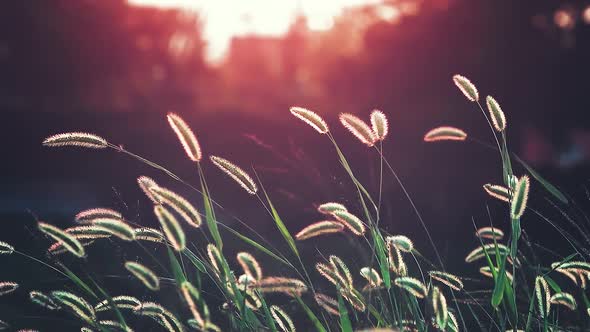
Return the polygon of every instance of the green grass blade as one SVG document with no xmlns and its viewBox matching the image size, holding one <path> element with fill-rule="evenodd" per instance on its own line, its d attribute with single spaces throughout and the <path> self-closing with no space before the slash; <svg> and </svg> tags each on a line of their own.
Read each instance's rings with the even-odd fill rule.
<svg viewBox="0 0 590 332">
<path fill-rule="evenodd" d="M 313 312 L 303 301 L 300 297 L 296 297 L 297 302 L 298 302 L 306 313 L 308 317 L 312 322 L 317 332 L 327 332 L 326 328 L 324 327 L 318 318 Z"/>
<path fill-rule="evenodd" d="M 262 188 L 266 199 L 271 211 L 275 223 L 281 234 L 291 249 L 299 259 L 300 256 L 294 240 L 285 225 L 271 201 L 269 196 L 264 188 Z"/>
<path fill-rule="evenodd" d="M 183 271 L 181 266 L 172 249 L 168 246 L 167 245 L 167 250 L 170 262 L 170 264 L 174 278 L 176 281 L 177 285 L 179 285 L 183 282 L 186 281 L 186 278 Z"/>
<path fill-rule="evenodd" d="M 504 257 L 501 261 L 500 269 L 497 277 L 495 280 L 495 284 L 492 295 L 491 303 L 494 308 L 497 308 L 500 303 L 501 303 L 503 299 L 506 281 L 507 280 L 506 273 L 506 258 Z"/>
<path fill-rule="evenodd" d="M 199 170 L 201 181 L 202 194 L 203 198 L 206 222 L 209 230 L 214 240 L 216 245 L 220 251 L 223 249 L 223 243 L 219 231 L 216 219 L 214 215 L 213 209 L 209 192 L 208 187 L 205 181 L 204 175 L 199 165 Z"/>
<path fill-rule="evenodd" d="M 259 297 L 262 303 L 264 313 L 267 324 L 271 331 L 272 332 L 277 332 L 277 330 L 275 322 L 271 314 L 268 306 L 264 298 L 258 294 Z"/>
<path fill-rule="evenodd" d="M 387 289 L 391 289 L 391 280 L 389 266 L 388 258 L 385 252 L 386 249 L 383 238 L 379 231 L 374 227 L 372 227 L 371 230 L 373 234 L 373 239 L 378 260 L 383 281 Z"/>
<path fill-rule="evenodd" d="M 564 204 L 568 204 L 569 202 L 565 195 L 553 185 L 546 180 L 539 174 L 521 159 L 515 156 L 516 160 L 524 167 L 525 167 L 530 174 L 540 183 L 545 187 L 545 189 L 558 199 Z"/>
<path fill-rule="evenodd" d="M 352 325 L 348 314 L 348 310 L 343 300 L 342 296 L 339 291 L 338 293 L 338 303 L 340 315 L 339 314 L 340 318 L 341 331 L 344 332 L 353 332 Z"/>
<path fill-rule="evenodd" d="M 225 225 L 221 224 L 224 228 L 237 237 L 246 243 L 261 251 L 269 256 L 282 263 L 286 265 L 291 266 L 291 264 L 268 249 L 257 242 L 248 237 L 229 227 Z"/>
<path fill-rule="evenodd" d="M 58 263 L 58 264 L 71 281 L 90 295 L 94 297 L 95 299 L 99 299 L 99 298 L 93 290 L 83 281 L 73 272 L 64 265 L 60 263 Z"/>
</svg>

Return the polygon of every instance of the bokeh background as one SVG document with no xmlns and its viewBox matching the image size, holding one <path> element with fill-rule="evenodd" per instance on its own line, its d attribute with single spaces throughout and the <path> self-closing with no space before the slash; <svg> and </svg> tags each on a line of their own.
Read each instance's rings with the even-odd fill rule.
<svg viewBox="0 0 590 332">
<path fill-rule="evenodd" d="M 196 168 L 187 159 L 164 117 L 171 110 L 183 116 L 195 131 L 206 155 L 217 154 L 258 173 L 293 233 L 321 217 L 314 212 L 314 204 L 336 200 L 354 205 L 355 194 L 328 141 L 291 116 L 287 109 L 295 104 L 315 110 L 329 122 L 340 145 L 373 192 L 377 191 L 378 160 L 376 154 L 356 141 L 337 121 L 338 112 L 350 112 L 366 118 L 375 107 L 388 114 L 391 130 L 384 152 L 402 178 L 452 270 L 466 275 L 478 271 L 462 263 L 464 256 L 475 244 L 472 219 L 479 225 L 489 225 L 488 210 L 499 226 L 505 226 L 502 205 L 486 196 L 480 185 L 501 180 L 499 155 L 473 142 L 425 144 L 421 137 L 434 126 L 451 125 L 462 128 L 473 138 L 492 143 L 490 132 L 481 113 L 461 95 L 450 79 L 458 72 L 475 82 L 483 96 L 491 94 L 500 102 L 508 118 L 508 138 L 511 149 L 571 196 L 581 211 L 587 203 L 588 159 L 590 155 L 589 79 L 590 75 L 590 1 L 540 0 L 283 0 L 199 0 L 14 0 L 0 4 L 0 104 L 2 136 L 0 170 L 0 240 L 9 241 L 39 254 L 46 244 L 33 229 L 37 218 L 62 226 L 71 225 L 74 213 L 86 208 L 105 206 L 119 209 L 134 222 L 155 226 L 150 206 L 134 182 L 139 175 L 148 175 L 198 201 L 197 195 L 160 172 L 116 152 L 42 148 L 40 142 L 51 134 L 69 131 L 90 131 L 164 166 L 196 185 Z M 225 208 L 221 214 L 227 224 L 240 229 L 237 216 L 283 250 L 276 229 L 257 201 L 241 191 L 210 164 L 204 165 L 215 199 Z M 399 186 L 388 176 L 384 186 L 384 228 L 409 235 L 427 256 L 434 257 L 425 236 Z M 553 236 L 553 228 L 531 215 L 522 222 L 530 239 L 567 256 L 567 247 Z M 316 245 L 331 253 L 349 253 L 355 267 L 363 266 L 363 258 L 354 258 L 351 238 L 341 238 L 321 244 L 304 244 L 311 265 L 317 258 Z M 16 276 L 30 280 L 50 280 L 39 267 L 14 260 L 0 268 L 0 278 Z M 13 306 L 3 300 L 0 304 L 15 319 L 41 327 L 49 321 L 32 318 L 28 304 Z M 545 199 L 549 195 L 533 182 L 533 205 L 557 216 Z M 99 271 L 115 264 L 110 257 L 101 257 L 83 269 Z M 273 273 L 289 273 L 263 258 Z M 121 249 L 116 255 L 135 258 Z M 117 264 L 112 273 L 123 273 Z M 576 218 L 586 223 L 581 212 Z"/>
</svg>

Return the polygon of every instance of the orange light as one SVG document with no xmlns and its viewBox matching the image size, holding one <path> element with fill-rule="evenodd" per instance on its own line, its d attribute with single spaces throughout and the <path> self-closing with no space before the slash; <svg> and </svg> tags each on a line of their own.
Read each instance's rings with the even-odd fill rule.
<svg viewBox="0 0 590 332">
<path fill-rule="evenodd" d="M 587 6 L 583 12 L 582 16 L 584 23 L 589 24 L 590 24 L 590 6 Z"/>
<path fill-rule="evenodd" d="M 217 61 L 221 59 L 228 47 L 232 37 L 250 34 L 273 36 L 279 36 L 285 34 L 298 15 L 302 14 L 307 18 L 308 26 L 311 30 L 326 30 L 331 28 L 335 17 L 341 14 L 345 8 L 370 4 L 379 4 L 383 0 L 247 0 L 215 0 L 207 1 L 185 0 L 127 0 L 129 5 L 167 9 L 176 9 L 199 12 L 205 22 L 204 37 L 207 42 L 207 52 L 210 60 Z"/>
<path fill-rule="evenodd" d="M 569 30 L 573 28 L 575 24 L 575 23 L 574 19 L 570 11 L 565 10 L 561 9 L 555 12 L 554 17 L 554 23 L 560 28 L 565 30 Z"/>
</svg>

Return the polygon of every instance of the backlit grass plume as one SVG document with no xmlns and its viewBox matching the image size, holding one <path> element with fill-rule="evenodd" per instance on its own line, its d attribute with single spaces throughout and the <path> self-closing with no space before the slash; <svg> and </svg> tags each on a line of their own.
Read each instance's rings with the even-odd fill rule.
<svg viewBox="0 0 590 332">
<path fill-rule="evenodd" d="M 410 277 L 399 277 L 394 280 L 395 285 L 407 291 L 413 295 L 419 298 L 423 298 L 427 295 L 428 291 L 426 287 L 422 282 L 417 279 Z"/>
<path fill-rule="evenodd" d="M 173 209 L 191 226 L 195 228 L 200 227 L 202 223 L 202 219 L 199 213 L 195 207 L 187 200 L 173 191 L 159 186 L 155 187 L 151 186 L 149 189 L 156 198 L 159 201 Z"/>
<path fill-rule="evenodd" d="M 19 286 L 19 284 L 15 282 L 7 281 L 1 281 L 0 284 L 0 296 L 1 296 L 14 292 Z"/>
<path fill-rule="evenodd" d="M 191 129 L 181 117 L 174 113 L 168 113 L 167 118 L 170 125 L 176 134 L 182 145 L 187 155 L 192 161 L 199 162 L 202 158 L 202 152 L 199 143 Z"/>
<path fill-rule="evenodd" d="M 183 332 L 184 328 L 182 324 L 178 318 L 171 312 L 160 304 L 152 302 L 143 302 L 140 306 L 134 310 L 135 314 L 151 317 L 162 326 L 169 332 Z"/>
<path fill-rule="evenodd" d="M 159 283 L 159 279 L 155 273 L 150 269 L 142 264 L 133 261 L 129 261 L 125 263 L 125 268 L 130 272 L 138 279 L 149 289 L 154 291 L 160 289 Z"/>
<path fill-rule="evenodd" d="M 486 192 L 492 197 L 493 197 L 502 201 L 509 202 L 510 200 L 510 193 L 509 189 L 501 185 L 485 184 L 483 187 Z"/>
<path fill-rule="evenodd" d="M 0 241 L 0 254 L 3 255 L 8 255 L 13 253 L 14 251 L 14 247 L 6 242 Z"/>
<path fill-rule="evenodd" d="M 112 236 L 112 232 L 101 227 L 93 225 L 85 225 L 79 226 L 70 227 L 64 230 L 64 231 L 73 236 L 78 240 L 85 239 L 93 239 L 108 238 Z"/>
<path fill-rule="evenodd" d="M 73 254 L 78 257 L 82 257 L 86 254 L 84 248 L 82 245 L 75 237 L 68 233 L 52 225 L 43 222 L 39 222 L 38 225 L 39 230 L 46 234 L 63 245 L 64 248 Z"/>
<path fill-rule="evenodd" d="M 30 301 L 34 303 L 49 310 L 56 310 L 60 309 L 60 306 L 56 304 L 52 298 L 45 294 L 39 291 L 31 291 L 29 294 Z"/>
<path fill-rule="evenodd" d="M 493 274 L 490 266 L 487 265 L 485 266 L 480 267 L 479 272 L 483 275 L 490 278 L 493 278 L 494 276 Z M 506 271 L 506 276 L 509 281 L 512 281 L 513 277 L 513 275 L 509 272 Z M 499 269 L 498 268 L 494 268 L 496 274 L 499 273 Z"/>
<path fill-rule="evenodd" d="M 459 277 L 449 273 L 441 271 L 429 271 L 428 273 L 432 279 L 437 281 L 443 284 L 456 291 L 460 291 L 464 286 L 462 281 Z"/>
<path fill-rule="evenodd" d="M 530 181 L 528 176 L 525 175 L 520 178 L 516 184 L 514 191 L 514 195 L 511 204 L 511 208 L 510 210 L 512 219 L 517 219 L 521 218 L 526 208 L 527 203 L 528 199 L 528 195 L 530 188 Z"/>
<path fill-rule="evenodd" d="M 210 158 L 214 165 L 215 165 L 233 179 L 249 193 L 255 195 L 258 189 L 256 184 L 252 178 L 242 169 L 226 159 L 216 156 L 211 156 Z"/>
<path fill-rule="evenodd" d="M 317 304 L 330 314 L 339 316 L 338 315 L 340 314 L 339 310 L 338 301 L 335 299 L 327 295 L 320 293 L 316 293 L 314 297 L 315 300 Z"/>
<path fill-rule="evenodd" d="M 550 310 L 551 300 L 549 285 L 543 276 L 537 276 L 535 280 L 535 293 L 539 312 L 544 316 L 548 315 Z"/>
<path fill-rule="evenodd" d="M 318 272 L 331 283 L 336 286 L 338 287 L 347 288 L 347 283 L 336 273 L 331 265 L 329 265 L 321 263 L 317 263 L 315 267 Z"/>
<path fill-rule="evenodd" d="M 206 322 L 199 310 L 198 306 L 197 306 L 200 301 L 200 293 L 189 281 L 185 281 L 180 285 L 181 293 L 190 310 L 193 317 L 197 323 L 201 328 L 205 327 Z"/>
<path fill-rule="evenodd" d="M 438 287 L 434 287 L 432 290 L 432 301 L 433 311 L 435 314 L 436 323 L 441 330 L 445 330 L 447 323 L 449 315 L 448 314 L 447 302 L 445 297 Z"/>
<path fill-rule="evenodd" d="M 352 274 L 347 266 L 341 258 L 334 255 L 329 256 L 329 261 L 332 268 L 341 284 L 346 288 L 353 288 L 353 279 Z"/>
<path fill-rule="evenodd" d="M 343 126 L 347 129 L 364 144 L 370 147 L 373 146 L 377 139 L 376 135 L 368 124 L 356 116 L 352 114 L 348 113 L 343 113 L 339 115 L 339 119 Z"/>
<path fill-rule="evenodd" d="M 106 300 L 99 302 L 94 308 L 95 312 L 100 312 L 109 310 L 113 310 L 111 303 L 118 309 L 127 309 L 134 310 L 140 306 L 141 302 L 137 298 L 132 296 L 121 295 L 112 297 L 110 302 Z"/>
<path fill-rule="evenodd" d="M 154 208 L 154 212 L 158 219 L 165 235 L 167 240 L 168 240 L 173 248 L 177 251 L 183 251 L 186 247 L 186 239 L 185 234 L 182 228 L 174 216 L 167 209 L 160 205 L 156 205 Z"/>
<path fill-rule="evenodd" d="M 344 230 L 344 226 L 342 223 L 334 221 L 320 221 L 307 226 L 295 235 L 296 240 L 304 240 L 325 234 L 328 234 L 341 232 Z"/>
<path fill-rule="evenodd" d="M 224 279 L 221 277 L 224 276 L 224 270 L 223 265 L 224 259 L 221 253 L 217 247 L 213 244 L 208 244 L 207 247 L 207 254 L 214 271 L 220 279 Z"/>
<path fill-rule="evenodd" d="M 164 235 L 158 230 L 153 228 L 145 227 L 140 227 L 142 228 L 138 228 L 134 229 L 135 235 L 135 239 L 137 240 L 153 242 L 158 243 L 162 243 L 164 239 Z"/>
<path fill-rule="evenodd" d="M 92 208 L 79 212 L 75 217 L 76 222 L 81 223 L 85 223 L 90 222 L 95 219 L 106 218 L 119 219 L 123 219 L 123 216 L 118 212 L 114 210 L 107 208 Z"/>
<path fill-rule="evenodd" d="M 108 142 L 103 138 L 99 136 L 93 134 L 80 132 L 72 132 L 68 133 L 57 134 L 49 137 L 44 140 L 43 143 L 44 146 L 52 147 L 73 146 L 89 148 L 100 149 L 108 147 Z"/>
<path fill-rule="evenodd" d="M 411 252 L 413 249 L 413 243 L 408 237 L 401 235 L 397 235 L 395 236 L 389 236 L 385 238 L 387 245 L 391 245 L 396 247 L 402 251 L 405 252 Z"/>
<path fill-rule="evenodd" d="M 340 293 L 344 299 L 345 300 L 356 310 L 360 312 L 364 312 L 366 309 L 366 304 L 364 299 L 362 295 L 357 291 L 353 288 L 341 288 Z"/>
<path fill-rule="evenodd" d="M 237 255 L 237 259 L 243 270 L 246 274 L 251 276 L 256 280 L 261 280 L 263 275 L 262 274 L 262 270 L 260 265 L 256 259 L 250 254 L 246 252 L 239 252 Z"/>
<path fill-rule="evenodd" d="M 137 182 L 140 188 L 151 201 L 155 204 L 162 204 L 162 203 L 159 198 L 154 194 L 150 188 L 157 187 L 158 187 L 158 185 L 155 180 L 149 177 L 145 176 L 142 176 L 138 177 Z"/>
<path fill-rule="evenodd" d="M 389 130 L 387 118 L 384 113 L 379 110 L 372 110 L 370 117 L 371 126 L 375 136 L 378 141 L 382 141 L 385 140 Z"/>
<path fill-rule="evenodd" d="M 256 284 L 258 290 L 263 293 L 272 293 L 277 292 L 282 293 L 293 296 L 301 296 L 301 294 L 307 291 L 307 287 L 304 282 L 298 279 L 282 277 L 265 277 Z"/>
<path fill-rule="evenodd" d="M 494 128 L 499 132 L 503 132 L 506 127 L 506 119 L 504 114 L 500 106 L 496 100 L 491 96 L 487 96 L 486 101 L 487 106 Z"/>
<path fill-rule="evenodd" d="M 300 107 L 291 107 L 290 112 L 295 116 L 303 121 L 309 125 L 321 134 L 325 134 L 328 133 L 329 129 L 325 121 L 318 115 L 316 113 L 304 108 Z"/>
<path fill-rule="evenodd" d="M 446 141 L 446 140 L 457 141 L 463 141 L 467 138 L 467 134 L 462 130 L 458 128 L 447 126 L 442 126 L 430 130 L 430 131 L 425 134 L 424 139 L 425 142 Z"/>
<path fill-rule="evenodd" d="M 474 84 L 468 79 L 465 77 L 457 74 L 453 76 L 453 80 L 455 84 L 465 96 L 468 100 L 475 102 L 479 101 L 479 96 L 478 91 Z"/>
<path fill-rule="evenodd" d="M 489 243 L 484 245 L 485 246 L 480 246 L 471 251 L 465 258 L 465 262 L 470 263 L 474 262 L 485 257 L 486 253 L 491 256 L 496 255 L 496 246 L 498 251 L 501 255 L 505 255 L 511 252 L 509 248 L 502 244 Z"/>
<path fill-rule="evenodd" d="M 73 293 L 66 291 L 52 291 L 51 294 L 51 298 L 60 306 L 68 309 L 80 318 L 90 323 L 96 320 L 96 314 L 92 306 L 83 298 Z"/>
<path fill-rule="evenodd" d="M 357 217 L 351 213 L 347 211 L 339 210 L 333 211 L 333 216 L 345 226 L 353 233 L 356 235 L 361 236 L 365 233 L 366 229 L 362 221 Z"/>
<path fill-rule="evenodd" d="M 276 323 L 283 332 L 294 332 L 296 331 L 295 326 L 292 320 L 288 314 L 276 305 L 272 305 L 270 308 L 270 312 Z"/>
<path fill-rule="evenodd" d="M 388 261 L 390 270 L 399 276 L 407 276 L 407 267 L 403 258 L 401 251 L 395 246 L 391 245 L 387 245 L 388 255 Z"/>
<path fill-rule="evenodd" d="M 318 207 L 317 211 L 323 214 L 330 215 L 334 212 L 339 210 L 343 211 L 347 211 L 347 209 L 343 204 L 334 202 L 327 202 L 329 203 L 324 203 L 318 206 Z"/>
<path fill-rule="evenodd" d="M 135 233 L 133 228 L 129 225 L 121 220 L 109 218 L 100 218 L 92 221 L 92 225 L 98 228 L 110 233 L 119 238 L 125 241 L 131 241 L 135 240 Z"/>
<path fill-rule="evenodd" d="M 564 292 L 559 292 L 550 297 L 550 302 L 553 304 L 562 305 L 573 311 L 577 309 L 577 303 L 573 296 L 571 294 Z"/>
<path fill-rule="evenodd" d="M 504 236 L 504 232 L 500 229 L 493 227 L 488 227 L 490 226 L 486 227 L 483 227 L 478 229 L 475 234 L 478 237 L 482 239 L 499 240 L 501 240 Z"/>
<path fill-rule="evenodd" d="M 370 287 L 377 287 L 381 285 L 382 284 L 382 280 L 379 274 L 375 269 L 368 267 L 362 267 L 360 271 L 360 275 L 368 281 Z"/>
</svg>

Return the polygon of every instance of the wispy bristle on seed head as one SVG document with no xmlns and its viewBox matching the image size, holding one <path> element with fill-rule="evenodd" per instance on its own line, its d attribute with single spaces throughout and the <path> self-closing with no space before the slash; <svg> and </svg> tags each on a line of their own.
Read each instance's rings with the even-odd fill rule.
<svg viewBox="0 0 590 332">
<path fill-rule="evenodd" d="M 360 236 L 364 234 L 366 229 L 363 223 L 359 218 L 347 211 L 338 210 L 333 212 L 334 217 L 350 230 L 352 232 L 356 235 Z"/>
<path fill-rule="evenodd" d="M 461 75 L 454 75 L 453 80 L 456 85 L 465 96 L 468 100 L 475 102 L 479 101 L 479 96 L 478 91 L 474 84 L 468 79 L 465 77 Z"/>
<path fill-rule="evenodd" d="M 500 229 L 493 227 L 482 227 L 476 231 L 476 236 L 483 239 L 500 240 L 504 237 L 504 232 Z"/>
<path fill-rule="evenodd" d="M 256 280 L 262 280 L 262 270 L 257 260 L 250 254 L 246 252 L 239 252 L 237 255 L 237 259 L 243 270 L 245 274 L 252 276 Z"/>
<path fill-rule="evenodd" d="M 152 178 L 145 176 L 140 176 L 137 180 L 138 184 L 140 188 L 151 201 L 155 204 L 162 204 L 162 203 L 159 199 L 150 189 L 150 188 L 154 187 L 158 187 L 158 185 Z"/>
<path fill-rule="evenodd" d="M 43 146 L 54 147 L 71 146 L 75 146 L 89 148 L 100 149 L 108 147 L 108 142 L 103 138 L 99 136 L 93 134 L 80 132 L 71 132 L 69 133 L 63 133 L 54 135 L 47 138 L 43 141 Z"/>
<path fill-rule="evenodd" d="M 82 245 L 75 237 L 68 233 L 52 225 L 46 223 L 40 222 L 38 224 L 38 229 L 63 245 L 63 247 L 73 254 L 78 257 L 82 257 L 85 255 L 85 251 Z"/>
<path fill-rule="evenodd" d="M 314 297 L 317 304 L 319 305 L 330 314 L 340 316 L 338 301 L 335 299 L 327 295 L 319 293 L 316 293 L 315 297 Z"/>
<path fill-rule="evenodd" d="M 347 209 L 343 204 L 334 202 L 328 202 L 322 204 L 318 206 L 318 212 L 322 213 L 323 214 L 331 215 L 333 212 L 338 210 L 347 211 Z"/>
<path fill-rule="evenodd" d="M 365 300 L 361 294 L 353 288 L 340 288 L 340 291 L 339 291 L 343 298 L 345 300 L 356 310 L 362 312 L 364 312 L 366 308 Z"/>
<path fill-rule="evenodd" d="M 348 113 L 341 113 L 339 116 L 340 121 L 346 129 L 347 129 L 364 144 L 370 147 L 373 146 L 377 139 L 372 129 L 364 121 L 352 114 Z"/>
<path fill-rule="evenodd" d="M 133 261 L 129 261 L 125 263 L 125 268 L 130 272 L 138 279 L 149 289 L 154 291 L 159 289 L 159 279 L 155 273 L 150 269 L 142 264 Z"/>
<path fill-rule="evenodd" d="M 542 315 L 544 317 L 549 314 L 551 302 L 550 290 L 549 286 L 547 282 L 543 276 L 537 276 L 535 280 L 535 294 L 537 298 L 537 303 L 539 311 Z"/>
<path fill-rule="evenodd" d="M 50 297 L 43 293 L 38 291 L 32 291 L 29 293 L 29 297 L 32 302 L 45 308 L 51 310 L 56 310 L 60 308 Z"/>
<path fill-rule="evenodd" d="M 168 113 L 167 118 L 170 125 L 176 134 L 182 145 L 187 155 L 192 161 L 199 162 L 202 158 L 202 154 L 200 146 L 194 134 L 190 128 L 186 123 L 181 117 L 174 113 Z"/>
<path fill-rule="evenodd" d="M 446 126 L 442 126 L 433 129 L 426 133 L 424 137 L 424 142 L 430 142 L 450 140 L 455 141 L 463 141 L 467 138 L 467 134 L 462 130 L 454 127 Z"/>
<path fill-rule="evenodd" d="M 353 288 L 353 279 L 352 274 L 343 260 L 339 257 L 335 255 L 329 255 L 329 261 L 332 268 L 339 280 L 341 285 L 346 288 Z"/>
<path fill-rule="evenodd" d="M 140 306 L 141 302 L 136 298 L 131 296 L 121 295 L 119 296 L 115 296 L 110 299 L 111 300 L 107 299 L 100 302 L 94 307 L 95 311 L 98 312 L 114 309 L 112 306 L 116 307 L 118 309 L 134 309 Z"/>
<path fill-rule="evenodd" d="M 454 290 L 458 291 L 460 290 L 464 287 L 463 283 L 460 278 L 452 274 L 442 271 L 429 271 L 428 273 L 432 279 L 437 281 L 445 285 Z"/>
<path fill-rule="evenodd" d="M 214 164 L 225 173 L 231 177 L 235 181 L 239 184 L 250 194 L 255 195 L 258 189 L 256 184 L 252 178 L 242 169 L 228 160 L 217 156 L 211 156 L 210 158 L 213 163 Z"/>
<path fill-rule="evenodd" d="M 213 268 L 215 273 L 217 274 L 220 279 L 224 279 L 221 277 L 225 275 L 223 264 L 224 259 L 221 253 L 217 247 L 213 244 L 208 244 L 207 247 L 207 251 L 210 262 Z"/>
<path fill-rule="evenodd" d="M 270 307 L 270 311 L 272 316 L 279 327 L 283 332 L 295 332 L 295 326 L 291 318 L 287 313 L 277 306 L 275 305 L 271 305 Z"/>
<path fill-rule="evenodd" d="M 389 266 L 390 270 L 399 276 L 407 276 L 407 267 L 404 260 L 401 252 L 399 248 L 389 243 L 387 245 Z"/>
<path fill-rule="evenodd" d="M 110 233 L 119 238 L 125 241 L 131 241 L 135 240 L 135 233 L 133 228 L 125 222 L 121 220 L 117 219 L 109 218 L 100 218 L 92 221 L 92 225 L 100 229 Z"/>
<path fill-rule="evenodd" d="M 379 274 L 375 269 L 368 267 L 362 267 L 360 271 L 360 275 L 368 281 L 370 287 L 377 287 L 381 285 L 382 284 L 382 280 Z"/>
<path fill-rule="evenodd" d="M 502 201 L 509 202 L 510 200 L 510 191 L 506 187 L 499 185 L 485 184 L 483 187 L 486 192 L 492 197 L 493 197 Z"/>
<path fill-rule="evenodd" d="M 342 223 L 334 221 L 320 221 L 309 225 L 304 228 L 295 236 L 297 240 L 304 240 L 321 235 L 341 232 L 344 230 L 344 226 Z"/>
<path fill-rule="evenodd" d="M 411 252 L 413 249 L 413 243 L 408 237 L 401 235 L 397 235 L 395 236 L 387 236 L 385 239 L 387 245 L 392 245 L 398 248 L 402 251 L 407 252 Z"/>
<path fill-rule="evenodd" d="M 69 250 L 65 248 L 61 242 L 56 242 L 50 246 L 47 251 L 51 254 L 54 255 L 60 255 L 70 251 Z M 80 239 L 79 241 L 83 247 L 86 247 L 93 243 L 94 243 L 95 239 Z"/>
<path fill-rule="evenodd" d="M 86 239 L 94 239 L 107 238 L 113 236 L 112 232 L 98 226 L 92 225 L 83 225 L 81 226 L 76 226 L 65 229 L 66 232 L 74 236 L 77 240 Z"/>
<path fill-rule="evenodd" d="M 554 304 L 562 305 L 573 311 L 577 309 L 577 303 L 575 299 L 571 294 L 564 292 L 559 292 L 550 297 L 550 301 L 553 305 Z"/>
<path fill-rule="evenodd" d="M 492 122 L 495 129 L 499 132 L 503 132 L 506 127 L 506 119 L 504 114 L 500 106 L 496 100 L 491 96 L 487 96 L 486 101 L 487 107 L 489 111 Z"/>
<path fill-rule="evenodd" d="M 291 278 L 279 277 L 266 277 L 259 281 L 255 286 L 263 293 L 268 293 L 277 292 L 286 294 L 292 296 L 301 296 L 301 294 L 307 291 L 307 287 L 304 282 L 300 280 Z"/>
<path fill-rule="evenodd" d="M 183 251 L 186 247 L 186 239 L 185 234 L 182 228 L 174 216 L 167 209 L 160 205 L 156 205 L 154 208 L 154 212 L 158 219 L 166 237 L 172 246 L 176 251 Z"/>
<path fill-rule="evenodd" d="M 327 125 L 325 121 L 316 113 L 304 108 L 300 107 L 291 107 L 290 112 L 295 116 L 305 122 L 321 134 L 326 134 L 329 130 Z"/>
<path fill-rule="evenodd" d="M 79 212 L 75 217 L 76 222 L 82 223 L 85 222 L 89 222 L 95 219 L 100 218 L 104 218 L 123 219 L 122 214 L 114 210 L 107 208 L 92 208 Z"/>
<path fill-rule="evenodd" d="M 422 282 L 417 279 L 410 277 L 399 277 L 394 280 L 395 285 L 407 291 L 413 295 L 419 298 L 424 298 L 428 292 L 426 286 Z"/>
<path fill-rule="evenodd" d="M 527 204 L 530 187 L 530 181 L 528 176 L 524 175 L 518 181 L 515 187 L 514 191 L 514 195 L 511 204 L 511 219 L 518 219 L 522 217 L 526 208 Z"/>
<path fill-rule="evenodd" d="M 96 321 L 96 314 L 93 307 L 83 298 L 77 295 L 70 292 L 64 291 L 51 291 L 51 298 L 59 305 L 68 309 L 76 315 L 84 320 L 89 323 Z"/>
<path fill-rule="evenodd" d="M 321 263 L 317 263 L 316 266 L 316 270 L 325 278 L 331 283 L 338 287 L 340 287 L 344 288 L 348 287 L 345 281 L 341 280 L 340 276 L 334 271 L 333 267 L 326 264 Z"/>
<path fill-rule="evenodd" d="M 373 110 L 370 116 L 370 120 L 373 131 L 377 140 L 382 141 L 386 138 L 389 129 L 388 126 L 388 122 L 387 118 L 384 113 L 379 110 Z"/>
<path fill-rule="evenodd" d="M 19 286 L 19 284 L 15 282 L 5 281 L 0 281 L 0 296 L 8 294 L 14 292 Z"/>
<path fill-rule="evenodd" d="M 159 201 L 175 210 L 191 227 L 197 228 L 201 226 L 202 222 L 201 216 L 197 210 L 188 200 L 176 193 L 168 189 L 163 187 L 158 186 L 156 187 L 149 187 L 149 189 L 154 196 Z"/>
<path fill-rule="evenodd" d="M 0 254 L 3 254 L 8 255 L 13 253 L 14 251 L 14 247 L 6 242 L 0 241 Z"/>
<path fill-rule="evenodd" d="M 164 235 L 158 230 L 153 228 L 145 227 L 141 227 L 143 228 L 138 228 L 134 229 L 135 235 L 135 239 L 137 240 L 148 241 L 158 243 L 162 243 L 164 239 Z"/>
</svg>

